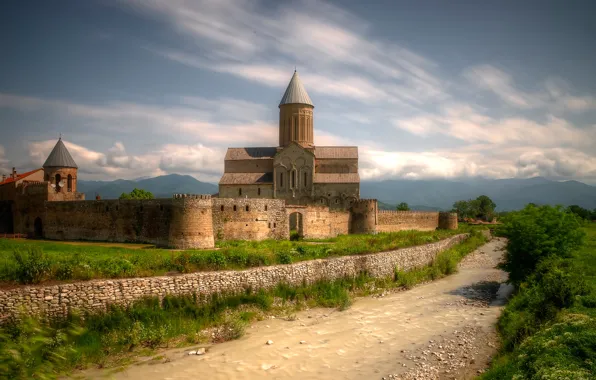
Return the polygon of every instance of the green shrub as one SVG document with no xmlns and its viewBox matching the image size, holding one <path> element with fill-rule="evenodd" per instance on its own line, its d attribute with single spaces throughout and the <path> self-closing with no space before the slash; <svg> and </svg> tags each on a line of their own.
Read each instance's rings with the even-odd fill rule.
<svg viewBox="0 0 596 380">
<path fill-rule="evenodd" d="M 278 252 L 276 253 L 277 261 L 281 264 L 291 264 L 293 260 L 292 261 L 292 256 L 289 252 L 283 251 L 282 252 Z"/>
<path fill-rule="evenodd" d="M 577 216 L 559 207 L 544 206 L 538 207 L 530 205 L 518 212 L 513 212 L 509 214 L 503 227 L 503 233 L 508 239 L 507 250 L 502 268 L 509 273 L 509 280 L 515 284 L 519 284 L 532 274 L 541 260 L 552 256 L 563 257 L 569 257 L 572 252 L 581 246 L 585 234 L 582 230 L 580 221 Z"/>
<path fill-rule="evenodd" d="M 26 284 L 40 283 L 45 277 L 49 275 L 50 269 L 50 262 L 40 247 L 29 247 L 26 253 L 18 249 L 13 251 L 14 258 L 17 264 L 16 271 L 16 280 L 21 283 Z"/>
</svg>

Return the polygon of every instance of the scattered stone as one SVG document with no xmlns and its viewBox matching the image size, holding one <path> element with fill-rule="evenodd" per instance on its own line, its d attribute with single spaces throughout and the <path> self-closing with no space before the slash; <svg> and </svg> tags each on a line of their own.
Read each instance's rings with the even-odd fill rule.
<svg viewBox="0 0 596 380">
<path fill-rule="evenodd" d="M 301 342 L 300 340 L 300 344 L 306 344 L 306 341 L 302 340 Z"/>
<path fill-rule="evenodd" d="M 188 355 L 196 355 L 197 353 L 197 351 L 190 351 L 189 350 Z"/>
<path fill-rule="evenodd" d="M 206 349 L 204 348 L 200 348 L 196 351 L 196 355 L 204 355 L 206 353 Z"/>
<path fill-rule="evenodd" d="M 273 341 L 271 340 L 269 340 L 265 343 L 268 345 L 272 345 L 273 343 Z"/>
</svg>

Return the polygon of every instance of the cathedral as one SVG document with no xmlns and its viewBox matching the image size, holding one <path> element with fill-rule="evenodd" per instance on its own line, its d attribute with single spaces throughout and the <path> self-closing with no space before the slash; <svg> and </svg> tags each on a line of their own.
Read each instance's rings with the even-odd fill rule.
<svg viewBox="0 0 596 380">
<path fill-rule="evenodd" d="M 347 208 L 360 198 L 360 180 L 358 172 L 358 146 L 314 146 L 314 105 L 303 85 L 297 72 L 295 71 L 279 104 L 279 143 L 277 147 L 262 147 L 228 148 L 225 158 L 224 174 L 219 182 L 219 198 L 265 198 L 284 199 L 288 205 L 305 205 L 316 204 L 328 206 L 332 208 Z"/>
</svg>

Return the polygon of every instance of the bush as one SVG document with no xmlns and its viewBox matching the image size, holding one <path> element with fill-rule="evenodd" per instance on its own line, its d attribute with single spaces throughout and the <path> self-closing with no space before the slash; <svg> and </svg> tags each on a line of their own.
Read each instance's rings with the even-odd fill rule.
<svg viewBox="0 0 596 380">
<path fill-rule="evenodd" d="M 551 258 L 541 262 L 536 271 L 520 288 L 518 294 L 511 299 L 499 320 L 498 327 L 503 339 L 503 346 L 506 350 L 510 350 L 521 343 L 525 338 L 537 332 L 543 324 L 555 318 L 561 309 L 573 306 L 577 301 L 581 300 L 581 296 L 588 294 L 588 288 L 576 269 L 570 266 L 570 263 L 557 258 Z"/>
<path fill-rule="evenodd" d="M 15 260 L 17 264 L 16 271 L 16 280 L 21 283 L 28 284 L 39 283 L 50 273 L 50 263 L 40 247 L 32 247 L 27 249 L 27 253 L 25 253 L 20 250 L 14 250 L 13 252 Z"/>
<path fill-rule="evenodd" d="M 577 216 L 558 207 L 544 206 L 538 207 L 529 205 L 521 211 L 512 213 L 507 218 L 502 231 L 508 239 L 507 250 L 502 268 L 509 273 L 509 280 L 514 284 L 518 285 L 534 272 L 539 262 L 543 259 L 554 256 L 561 257 L 569 257 L 572 251 L 580 247 L 585 234 L 581 229 L 581 223 Z"/>
<path fill-rule="evenodd" d="M 289 252 L 285 251 L 281 251 L 283 252 L 277 252 L 276 257 L 277 255 L 277 261 L 282 264 L 291 264 L 292 262 L 292 256 Z"/>
</svg>

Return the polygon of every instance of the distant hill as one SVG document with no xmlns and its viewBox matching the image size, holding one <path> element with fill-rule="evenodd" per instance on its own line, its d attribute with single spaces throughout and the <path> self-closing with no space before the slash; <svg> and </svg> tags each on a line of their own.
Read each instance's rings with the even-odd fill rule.
<svg viewBox="0 0 596 380">
<path fill-rule="evenodd" d="M 451 210 L 454 201 L 472 199 L 484 194 L 493 199 L 499 211 L 505 211 L 519 209 L 531 202 L 538 204 L 561 204 L 565 206 L 575 204 L 591 210 L 596 208 L 596 187 L 576 181 L 557 182 L 540 177 L 525 179 L 501 179 L 497 180 L 478 178 L 455 180 L 408 180 L 364 181 L 361 185 L 361 198 L 378 198 L 380 209 L 393 210 L 399 202 L 407 202 L 412 210 L 427 211 Z M 78 190 L 85 193 L 88 199 L 94 199 L 96 192 L 104 199 L 114 199 L 119 197 L 121 193 L 133 191 L 134 187 L 150 191 L 158 198 L 169 198 L 176 193 L 209 194 L 217 193 L 218 189 L 217 185 L 199 181 L 188 175 L 171 174 L 152 178 L 140 178 L 133 180 L 97 181 L 78 181 Z"/>
<path fill-rule="evenodd" d="M 89 181 L 79 180 L 77 184 L 77 190 L 86 194 L 86 199 L 90 200 L 95 198 L 95 194 L 99 194 L 102 199 L 116 199 L 124 192 L 129 192 L 136 188 L 142 189 L 152 192 L 156 198 L 171 198 L 173 194 L 179 193 L 184 194 L 213 194 L 218 192 L 218 187 L 214 184 L 199 181 L 193 177 L 188 175 L 171 174 L 152 178 L 146 178 L 131 180 L 124 180 L 120 179 L 112 181 Z"/>
<path fill-rule="evenodd" d="M 455 201 L 475 198 L 481 195 L 487 195 L 496 203 L 498 211 L 505 211 L 519 209 L 532 202 L 538 204 L 560 204 L 566 206 L 574 204 L 590 209 L 596 209 L 596 187 L 576 181 L 557 182 L 540 177 L 525 179 L 501 179 L 497 180 L 478 178 L 459 180 L 408 180 L 364 181 L 361 185 L 361 198 L 375 198 L 386 204 L 395 205 L 401 202 L 446 210 L 450 210 Z"/>
</svg>

